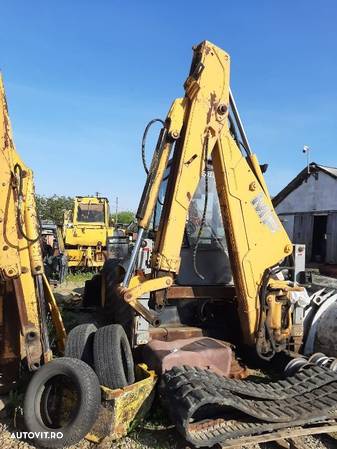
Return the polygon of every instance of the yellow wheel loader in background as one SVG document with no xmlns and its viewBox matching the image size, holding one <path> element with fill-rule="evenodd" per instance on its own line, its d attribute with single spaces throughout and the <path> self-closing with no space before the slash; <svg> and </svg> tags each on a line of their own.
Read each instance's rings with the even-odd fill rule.
<svg viewBox="0 0 337 449">
<path fill-rule="evenodd" d="M 0 78 L 0 393 L 6 392 L 17 384 L 21 367 L 25 365 L 30 371 L 35 371 L 44 363 L 52 359 L 52 347 L 60 351 L 64 350 L 65 332 L 60 314 L 54 297 L 44 273 L 43 260 L 41 251 L 40 228 L 35 202 L 35 196 L 32 171 L 24 164 L 17 152 L 14 145 L 2 78 Z"/>
<path fill-rule="evenodd" d="M 118 232 L 111 225 L 109 205 L 108 199 L 104 197 L 83 197 L 77 196 L 74 200 L 74 206 L 72 211 L 65 211 L 62 232 L 66 254 L 68 262 L 68 266 L 71 271 L 80 270 L 96 270 L 102 267 L 107 257 L 107 240 L 112 237 Z"/>
</svg>

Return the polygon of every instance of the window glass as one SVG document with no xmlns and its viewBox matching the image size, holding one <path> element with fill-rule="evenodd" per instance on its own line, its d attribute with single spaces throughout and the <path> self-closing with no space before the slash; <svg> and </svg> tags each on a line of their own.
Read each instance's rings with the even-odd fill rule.
<svg viewBox="0 0 337 449">
<path fill-rule="evenodd" d="M 210 165 L 207 174 L 207 193 L 206 191 L 205 172 L 200 180 L 198 187 L 190 204 L 186 226 L 186 232 L 189 245 L 193 247 L 196 243 L 200 227 L 202 224 L 206 196 L 207 194 L 207 206 L 205 218 L 202 228 L 199 245 L 202 247 L 213 248 L 220 248 L 225 250 L 226 246 L 225 236 L 220 207 L 215 182 L 214 173 Z"/>
<path fill-rule="evenodd" d="M 104 205 L 102 204 L 93 204 L 90 203 L 86 204 L 79 204 L 78 206 L 77 217 L 77 221 L 82 222 L 104 222 Z"/>
<path fill-rule="evenodd" d="M 207 177 L 207 207 L 205 221 L 201 234 L 199 245 L 201 247 L 219 249 L 226 251 L 227 247 L 221 213 L 219 201 L 217 193 L 214 175 L 211 162 L 208 164 Z M 194 196 L 190 204 L 187 218 L 184 245 L 195 246 L 200 226 L 201 226 L 205 202 L 206 191 L 205 172 L 200 181 Z M 169 174 L 169 167 L 165 173 L 163 181 L 160 188 L 155 217 L 155 229 L 158 229 L 167 186 L 167 182 Z"/>
</svg>

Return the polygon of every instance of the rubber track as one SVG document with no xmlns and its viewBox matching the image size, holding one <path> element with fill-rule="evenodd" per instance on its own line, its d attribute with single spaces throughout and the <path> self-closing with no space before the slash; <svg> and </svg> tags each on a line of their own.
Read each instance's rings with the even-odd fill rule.
<svg viewBox="0 0 337 449">
<path fill-rule="evenodd" d="M 235 381 L 227 379 L 205 370 L 188 367 L 172 368 L 163 375 L 160 390 L 163 401 L 177 427 L 186 439 L 198 447 L 203 446 L 209 446 L 225 440 L 276 430 L 285 427 L 301 425 L 311 422 L 326 420 L 334 416 L 337 409 L 337 374 L 320 367 L 312 367 L 286 380 L 267 384 L 255 383 L 251 381 Z M 229 415 L 231 416 L 229 420 L 209 418 Z M 241 416 L 237 419 L 238 411 Z"/>
<path fill-rule="evenodd" d="M 262 381 L 258 383 L 253 381 L 243 380 L 229 379 L 200 368 L 184 366 L 179 368 L 173 367 L 170 371 L 165 373 L 165 381 L 167 388 L 173 387 L 174 390 L 189 384 L 191 389 L 194 389 L 193 382 L 195 381 L 199 382 L 210 383 L 215 387 L 220 387 L 239 395 L 261 399 L 269 399 L 274 400 L 284 399 L 308 392 L 337 380 L 337 373 L 325 368 L 314 365 L 310 365 L 293 376 L 276 382 L 266 382 Z"/>
</svg>

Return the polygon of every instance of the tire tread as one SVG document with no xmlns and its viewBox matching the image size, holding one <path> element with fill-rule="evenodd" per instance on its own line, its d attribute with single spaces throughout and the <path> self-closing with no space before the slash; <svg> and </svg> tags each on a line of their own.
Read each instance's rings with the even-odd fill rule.
<svg viewBox="0 0 337 449">
<path fill-rule="evenodd" d="M 97 329 L 94 339 L 94 365 L 95 371 L 102 385 L 114 389 L 121 388 L 133 383 L 135 381 L 133 360 L 130 345 L 125 332 L 122 326 L 118 324 L 114 324 Z M 121 342 L 123 342 L 124 353 L 127 366 L 127 371 L 125 374 L 122 357 L 121 348 Z"/>
</svg>

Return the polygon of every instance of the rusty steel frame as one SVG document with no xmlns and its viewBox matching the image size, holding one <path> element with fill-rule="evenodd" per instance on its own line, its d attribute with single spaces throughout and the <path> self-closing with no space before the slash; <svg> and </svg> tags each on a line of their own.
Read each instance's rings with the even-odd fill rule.
<svg viewBox="0 0 337 449">
<path fill-rule="evenodd" d="M 229 443 L 224 443 L 218 444 L 218 448 L 225 449 L 230 449 L 241 448 L 242 445 L 251 444 L 255 443 L 255 444 L 271 442 L 288 439 L 293 439 L 299 437 L 311 435 L 325 434 L 333 432 L 337 432 L 337 421 L 335 420 L 331 422 L 332 423 L 317 426 L 289 428 L 280 430 L 266 434 L 240 438 L 233 440 L 227 442 Z"/>
</svg>

